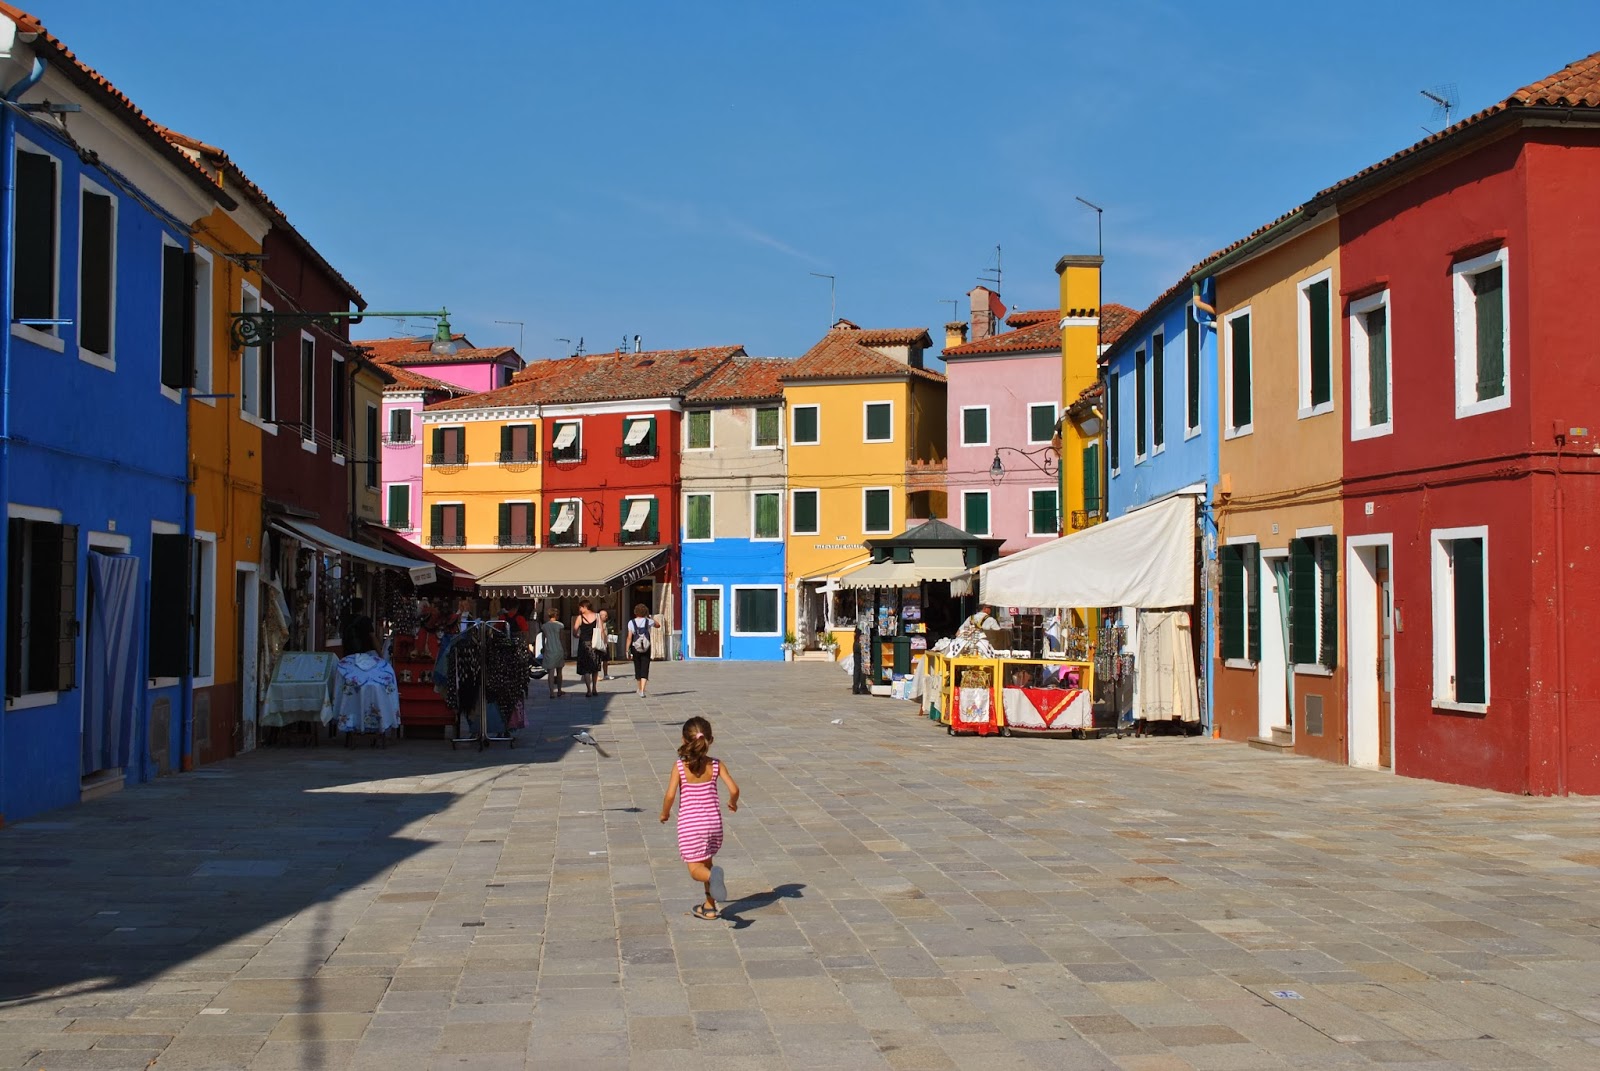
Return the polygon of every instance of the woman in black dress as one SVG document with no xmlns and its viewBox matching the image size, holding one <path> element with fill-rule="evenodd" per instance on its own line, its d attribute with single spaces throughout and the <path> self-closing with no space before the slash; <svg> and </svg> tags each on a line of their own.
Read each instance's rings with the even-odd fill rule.
<svg viewBox="0 0 1600 1071">
<path fill-rule="evenodd" d="M 600 622 L 598 615 L 593 611 L 590 601 L 586 598 L 579 601 L 579 613 L 574 622 L 573 631 L 576 647 L 577 672 L 585 684 L 587 697 L 597 695 L 597 678 L 600 671 L 600 657 L 594 646 Z"/>
</svg>

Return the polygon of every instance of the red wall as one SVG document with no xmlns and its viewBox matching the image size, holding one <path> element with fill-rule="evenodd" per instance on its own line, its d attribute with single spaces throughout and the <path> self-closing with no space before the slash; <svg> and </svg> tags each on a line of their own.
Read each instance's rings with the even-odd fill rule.
<svg viewBox="0 0 1600 1071">
<path fill-rule="evenodd" d="M 585 412 L 581 409 L 548 411 L 544 423 L 542 490 L 541 544 L 548 532 L 548 502 L 558 498 L 580 497 L 584 503 L 583 533 L 586 546 L 617 547 L 624 516 L 622 502 L 629 497 L 654 494 L 658 503 L 658 528 L 660 545 L 675 545 L 679 528 L 679 445 L 681 434 L 681 413 L 646 405 L 623 412 Z M 656 416 L 656 457 L 649 460 L 625 460 L 617 455 L 623 443 L 627 417 L 649 414 Z M 551 443 L 557 421 L 581 418 L 584 461 L 576 463 L 558 463 L 551 460 Z M 601 507 L 601 527 L 596 530 L 594 505 L 597 501 Z"/>
</svg>

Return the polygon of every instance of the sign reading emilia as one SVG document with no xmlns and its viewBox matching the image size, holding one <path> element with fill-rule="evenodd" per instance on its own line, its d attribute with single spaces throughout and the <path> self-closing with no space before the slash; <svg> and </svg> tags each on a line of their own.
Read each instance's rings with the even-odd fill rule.
<svg viewBox="0 0 1600 1071">
<path fill-rule="evenodd" d="M 541 551 L 532 553 L 517 563 L 480 579 L 479 590 L 486 595 L 532 599 L 562 597 L 602 597 L 652 576 L 661 565 L 666 553 L 663 548 L 644 553 L 623 551 Z"/>
</svg>

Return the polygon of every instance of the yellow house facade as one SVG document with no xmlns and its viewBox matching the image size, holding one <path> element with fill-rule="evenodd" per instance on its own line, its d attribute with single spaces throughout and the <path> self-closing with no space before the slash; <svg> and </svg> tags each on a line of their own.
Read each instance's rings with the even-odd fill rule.
<svg viewBox="0 0 1600 1071">
<path fill-rule="evenodd" d="M 1062 399 L 1067 418 L 1060 422 L 1061 533 L 1066 534 L 1099 521 L 1104 501 L 1105 473 L 1102 441 L 1104 433 L 1103 407 L 1097 408 L 1093 398 L 1085 395 L 1099 383 L 1099 355 L 1101 339 L 1101 269 L 1103 258 L 1096 255 L 1066 255 L 1056 263 L 1060 291 Z"/>
<path fill-rule="evenodd" d="M 424 546 L 442 550 L 476 550 L 531 549 L 539 545 L 542 492 L 541 445 L 544 421 L 537 406 L 501 406 L 422 411 L 423 463 L 421 541 Z M 508 525 L 502 522 L 514 516 L 526 520 Z M 502 506 L 523 507 L 528 509 L 502 510 Z"/>
</svg>

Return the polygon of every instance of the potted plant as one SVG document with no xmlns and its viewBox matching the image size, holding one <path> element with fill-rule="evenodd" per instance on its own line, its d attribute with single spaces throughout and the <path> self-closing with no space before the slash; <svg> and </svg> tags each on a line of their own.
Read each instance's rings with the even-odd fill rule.
<svg viewBox="0 0 1600 1071">
<path fill-rule="evenodd" d="M 821 649 L 826 652 L 831 659 L 837 660 L 840 644 L 828 633 L 824 632 L 818 634 L 818 644 Z"/>
<path fill-rule="evenodd" d="M 779 647 L 784 651 L 786 661 L 793 661 L 796 652 L 800 649 L 800 645 L 795 633 L 792 631 L 788 631 L 784 635 Z"/>
</svg>

